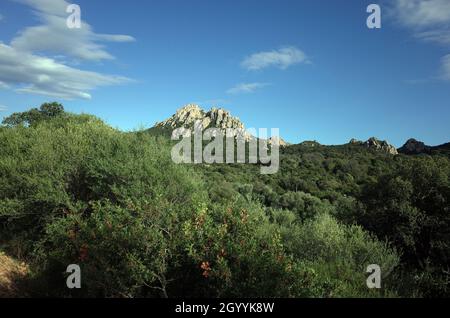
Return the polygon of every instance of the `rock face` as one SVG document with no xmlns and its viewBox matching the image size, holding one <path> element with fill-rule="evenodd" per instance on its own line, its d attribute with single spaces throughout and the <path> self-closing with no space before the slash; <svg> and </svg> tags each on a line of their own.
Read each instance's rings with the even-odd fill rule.
<svg viewBox="0 0 450 318">
<path fill-rule="evenodd" d="M 414 154 L 429 153 L 431 149 L 431 147 L 426 145 L 422 142 L 412 138 L 407 141 L 400 149 L 399 147 L 399 152 L 405 154 Z"/>
<path fill-rule="evenodd" d="M 246 131 L 244 124 L 237 117 L 233 117 L 230 112 L 224 109 L 214 107 L 208 111 L 201 109 L 200 106 L 193 104 L 189 104 L 179 109 L 172 117 L 160 123 L 156 123 L 154 127 L 159 128 L 163 128 L 172 130 L 174 129 L 183 127 L 192 129 L 197 122 L 201 123 L 203 129 L 212 128 L 218 128 L 225 135 L 228 128 L 236 130 L 244 136 L 245 140 L 250 140 L 254 137 Z M 272 137 L 267 141 L 270 146 L 275 140 L 279 141 L 279 146 L 286 146 L 287 144 L 284 140 L 279 137 Z"/>
<path fill-rule="evenodd" d="M 242 123 L 239 119 L 239 118 L 231 116 L 231 114 L 227 111 L 223 109 L 217 108 L 212 108 L 206 115 L 206 117 L 210 119 L 210 124 L 214 127 L 224 129 L 229 128 L 240 129 L 244 129 L 244 125 Z"/>
<path fill-rule="evenodd" d="M 274 136 L 268 139 L 268 144 L 271 145 L 276 141 L 280 147 L 284 147 L 289 145 L 288 143 L 281 138 L 277 136 Z"/>
<path fill-rule="evenodd" d="M 398 155 L 398 152 L 396 148 L 388 142 L 379 140 L 377 138 L 373 137 L 364 142 L 354 139 L 350 140 L 349 144 L 354 145 L 358 145 L 377 151 L 393 155 Z"/>
<path fill-rule="evenodd" d="M 365 146 L 371 149 L 373 149 L 393 155 L 398 155 L 398 152 L 396 148 L 392 145 L 386 141 L 381 141 L 373 137 L 369 139 L 369 140 L 365 142 Z"/>
<path fill-rule="evenodd" d="M 193 104 L 189 104 L 179 109 L 171 118 L 155 125 L 155 127 L 162 128 L 169 128 L 173 129 L 183 127 L 192 128 L 197 121 L 202 122 L 203 129 L 210 128 L 219 128 L 224 130 L 228 128 L 240 129 L 244 129 L 244 126 L 239 118 L 231 116 L 229 112 L 220 108 L 212 108 L 210 111 L 206 112 L 197 105 Z"/>
</svg>

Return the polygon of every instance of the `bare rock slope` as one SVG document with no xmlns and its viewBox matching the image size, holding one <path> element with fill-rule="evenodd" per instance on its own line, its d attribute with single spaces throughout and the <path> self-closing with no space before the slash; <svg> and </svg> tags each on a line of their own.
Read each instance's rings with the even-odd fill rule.
<svg viewBox="0 0 450 318">
<path fill-rule="evenodd" d="M 230 112 L 224 109 L 214 107 L 208 111 L 203 110 L 201 107 L 195 104 L 189 104 L 177 110 L 176 113 L 166 120 L 155 124 L 154 128 L 166 129 L 171 130 L 182 127 L 189 128 L 193 128 L 196 122 L 200 122 L 203 129 L 212 128 L 217 128 L 221 130 L 224 135 L 227 129 L 234 129 L 243 133 L 247 140 L 251 139 L 252 137 L 246 130 L 244 125 L 238 117 L 232 116 Z M 288 144 L 281 138 L 277 137 L 273 137 L 268 140 L 269 145 L 276 140 L 279 141 L 280 146 L 285 146 Z"/>
</svg>

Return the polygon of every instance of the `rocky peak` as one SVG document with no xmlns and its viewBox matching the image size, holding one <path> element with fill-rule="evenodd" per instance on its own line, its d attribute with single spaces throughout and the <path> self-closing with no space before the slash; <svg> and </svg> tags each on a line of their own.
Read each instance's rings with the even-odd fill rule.
<svg viewBox="0 0 450 318">
<path fill-rule="evenodd" d="M 229 128 L 240 129 L 244 129 L 244 126 L 239 119 L 239 118 L 231 116 L 229 112 L 220 108 L 212 108 L 210 111 L 206 112 L 197 105 L 193 104 L 189 104 L 179 109 L 178 109 L 176 113 L 168 119 L 155 125 L 155 127 L 173 129 L 182 127 L 191 128 L 194 126 L 195 122 L 199 121 L 202 123 L 203 129 L 210 128 L 217 128 L 224 129 Z"/>
<path fill-rule="evenodd" d="M 201 107 L 195 104 L 189 104 L 177 110 L 175 114 L 165 121 L 155 124 L 154 128 L 162 128 L 171 130 L 182 127 L 189 128 L 193 128 L 195 124 L 199 121 L 204 129 L 211 128 L 219 128 L 225 136 L 227 128 L 234 129 L 241 133 L 247 141 L 251 139 L 255 138 L 247 132 L 244 125 L 239 118 L 231 115 L 230 112 L 224 109 L 215 107 L 208 111 L 203 110 Z M 273 137 L 267 140 L 269 145 L 278 140 L 280 146 L 286 146 L 287 144 L 281 137 Z"/>
<path fill-rule="evenodd" d="M 231 116 L 230 112 L 221 108 L 217 108 L 213 107 L 210 111 L 206 113 L 206 117 L 209 123 L 209 126 L 224 129 L 229 128 L 240 129 L 244 129 L 244 125 L 239 118 Z"/>
<path fill-rule="evenodd" d="M 155 127 L 162 128 L 167 128 L 174 129 L 180 127 L 192 127 L 197 120 L 202 120 L 205 116 L 204 111 L 197 105 L 193 104 L 189 104 L 177 110 L 175 114 L 168 119 L 160 123 L 156 123 Z"/>
<path fill-rule="evenodd" d="M 372 149 L 381 152 L 387 153 L 393 155 L 397 155 L 398 153 L 397 149 L 387 141 L 381 141 L 374 137 L 373 137 L 371 138 L 370 138 L 366 141 L 365 142 L 354 139 L 350 140 L 349 144 L 363 146 L 369 149 Z"/>
<path fill-rule="evenodd" d="M 353 145 L 358 145 L 363 144 L 363 142 L 358 140 L 354 138 L 352 138 L 349 143 Z"/>
<path fill-rule="evenodd" d="M 430 148 L 430 147 L 426 145 L 422 142 L 415 139 L 411 138 L 400 148 L 399 147 L 399 151 L 400 153 L 409 154 L 418 154 L 425 153 L 429 152 Z"/>
<path fill-rule="evenodd" d="M 372 149 L 383 152 L 393 155 L 397 155 L 398 153 L 397 149 L 392 145 L 386 141 L 381 141 L 374 137 L 373 137 L 364 143 L 367 148 Z"/>
<path fill-rule="evenodd" d="M 277 144 L 281 147 L 283 147 L 290 145 L 284 140 L 281 137 L 277 136 L 273 136 L 268 139 L 268 144 L 271 145 L 275 143 L 279 143 Z"/>
</svg>

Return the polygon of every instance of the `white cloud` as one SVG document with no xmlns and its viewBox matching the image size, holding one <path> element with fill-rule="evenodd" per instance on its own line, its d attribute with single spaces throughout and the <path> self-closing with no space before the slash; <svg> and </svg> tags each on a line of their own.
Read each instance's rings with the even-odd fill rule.
<svg viewBox="0 0 450 318">
<path fill-rule="evenodd" d="M 395 0 L 392 9 L 391 14 L 405 27 L 411 29 L 415 37 L 423 41 L 436 43 L 450 48 L 450 0 Z M 450 80 L 450 54 L 441 58 L 441 79 Z"/>
<path fill-rule="evenodd" d="M 228 94 L 235 94 L 248 93 L 252 93 L 258 89 L 271 85 L 267 83 L 240 83 L 242 84 L 238 84 L 232 88 L 227 91 Z"/>
<path fill-rule="evenodd" d="M 20 51 L 10 46 L 0 43 L 0 82 L 9 86 L 14 86 L 17 92 L 38 94 L 66 99 L 71 99 L 80 98 L 87 99 L 91 98 L 89 91 L 97 87 L 124 83 L 131 81 L 125 77 L 104 75 L 95 72 L 85 71 L 70 67 L 57 62 L 53 59 L 39 56 L 29 53 Z"/>
<path fill-rule="evenodd" d="M 8 89 L 11 87 L 5 83 L 0 81 L 0 89 Z"/>
<path fill-rule="evenodd" d="M 6 111 L 7 110 L 7 106 L 1 105 L 0 103 L 0 112 Z"/>
<path fill-rule="evenodd" d="M 396 0 L 394 1 L 391 14 L 405 27 L 410 28 L 413 32 L 415 37 L 427 42 L 434 42 L 443 45 L 450 45 L 450 0 Z"/>
<path fill-rule="evenodd" d="M 94 61 L 115 58 L 98 42 L 127 42 L 135 40 L 130 36 L 101 34 L 94 33 L 89 24 L 83 23 L 81 29 L 69 29 L 66 24 L 68 2 L 64 0 L 14 0 L 31 7 L 41 23 L 41 25 L 26 28 L 19 32 L 18 36 L 13 39 L 9 45 L 0 42 L 0 89 L 11 89 L 21 93 L 39 94 L 64 99 L 91 99 L 90 91 L 101 86 L 121 84 L 132 81 L 125 77 L 98 73 L 69 66 L 64 61 L 74 59 L 78 62 L 85 60 Z"/>
<path fill-rule="evenodd" d="M 432 30 L 420 32 L 415 34 L 416 37 L 422 40 L 429 42 L 434 42 L 443 45 L 450 45 L 450 30 L 444 29 L 440 30 Z"/>
<path fill-rule="evenodd" d="M 42 24 L 37 26 L 29 27 L 20 32 L 18 36 L 11 41 L 11 46 L 22 51 L 42 52 L 54 54 L 61 54 L 72 57 L 77 59 L 98 61 L 105 59 L 113 59 L 114 57 L 103 48 L 105 47 L 97 42 L 129 42 L 134 41 L 133 37 L 126 35 L 120 35 L 98 34 L 93 31 L 91 26 L 83 21 L 80 29 L 71 29 L 67 27 L 66 22 L 68 16 L 66 9 L 69 3 L 64 0 L 20 0 L 20 2 L 31 6 L 35 11 L 35 13 Z"/>
<path fill-rule="evenodd" d="M 450 80 L 450 54 L 448 54 L 441 59 L 442 71 L 443 74 L 442 75 L 443 79 L 448 80 Z"/>
<path fill-rule="evenodd" d="M 281 69 L 285 69 L 295 64 L 302 63 L 309 63 L 309 60 L 304 52 L 294 47 L 283 47 L 282 49 L 256 53 L 249 56 L 244 59 L 241 64 L 245 69 L 250 70 L 258 70 L 269 67 L 273 66 L 277 67 Z"/>
<path fill-rule="evenodd" d="M 28 5 L 32 7 L 36 10 L 43 13 L 62 16 L 66 15 L 66 9 L 69 4 L 67 1 L 63 0 L 15 0 L 18 2 Z"/>
<path fill-rule="evenodd" d="M 450 21 L 450 1 L 446 0 L 396 0 L 394 3 L 394 7 L 395 13 L 399 20 L 403 25 L 418 28 L 440 25 L 447 25 Z"/>
<path fill-rule="evenodd" d="M 76 59 L 98 61 L 106 59 L 115 59 L 112 55 L 105 50 L 103 45 L 97 42 L 128 42 L 133 41 L 133 38 L 125 35 L 110 35 L 96 34 L 92 32 L 91 27 L 87 24 L 83 23 L 81 29 L 71 29 L 67 28 L 65 18 L 53 16 L 47 16 L 44 25 L 36 26 L 27 28 L 21 32 L 18 37 L 14 38 L 11 42 L 11 46 L 17 49 L 24 51 L 41 52 L 68 56 Z"/>
</svg>

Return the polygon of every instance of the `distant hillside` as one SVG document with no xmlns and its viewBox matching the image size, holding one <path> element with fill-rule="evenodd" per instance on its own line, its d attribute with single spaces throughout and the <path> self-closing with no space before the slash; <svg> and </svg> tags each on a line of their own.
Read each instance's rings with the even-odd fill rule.
<svg viewBox="0 0 450 318">
<path fill-rule="evenodd" d="M 196 122 L 200 122 L 203 129 L 212 128 L 219 128 L 225 135 L 227 127 L 242 131 L 248 140 L 253 137 L 246 132 L 245 126 L 238 117 L 233 116 L 228 110 L 214 107 L 208 111 L 195 104 L 189 104 L 180 108 L 169 118 L 163 121 L 157 123 L 151 128 L 146 131 L 152 135 L 170 138 L 171 134 L 174 129 L 183 127 L 188 128 L 193 128 Z M 399 154 L 412 155 L 424 154 L 435 155 L 450 155 L 450 142 L 439 146 L 430 146 L 426 145 L 422 142 L 412 139 L 408 140 L 405 145 L 398 149 L 385 140 L 380 140 L 375 137 L 371 137 L 366 141 L 361 141 L 353 138 L 348 144 L 331 146 L 324 146 L 315 141 L 306 141 L 296 145 L 289 144 L 281 138 L 279 140 L 280 146 L 288 146 L 296 148 L 331 147 L 335 149 L 347 150 L 352 149 L 363 149 L 395 156 Z M 269 138 L 269 144 L 272 143 L 273 138 Z"/>
<path fill-rule="evenodd" d="M 398 149 L 399 153 L 410 155 L 418 155 L 422 154 L 437 155 L 439 154 L 444 155 L 450 155 L 450 142 L 441 145 L 435 146 L 429 146 L 422 142 L 415 139 L 409 139 L 402 147 Z"/>
</svg>

